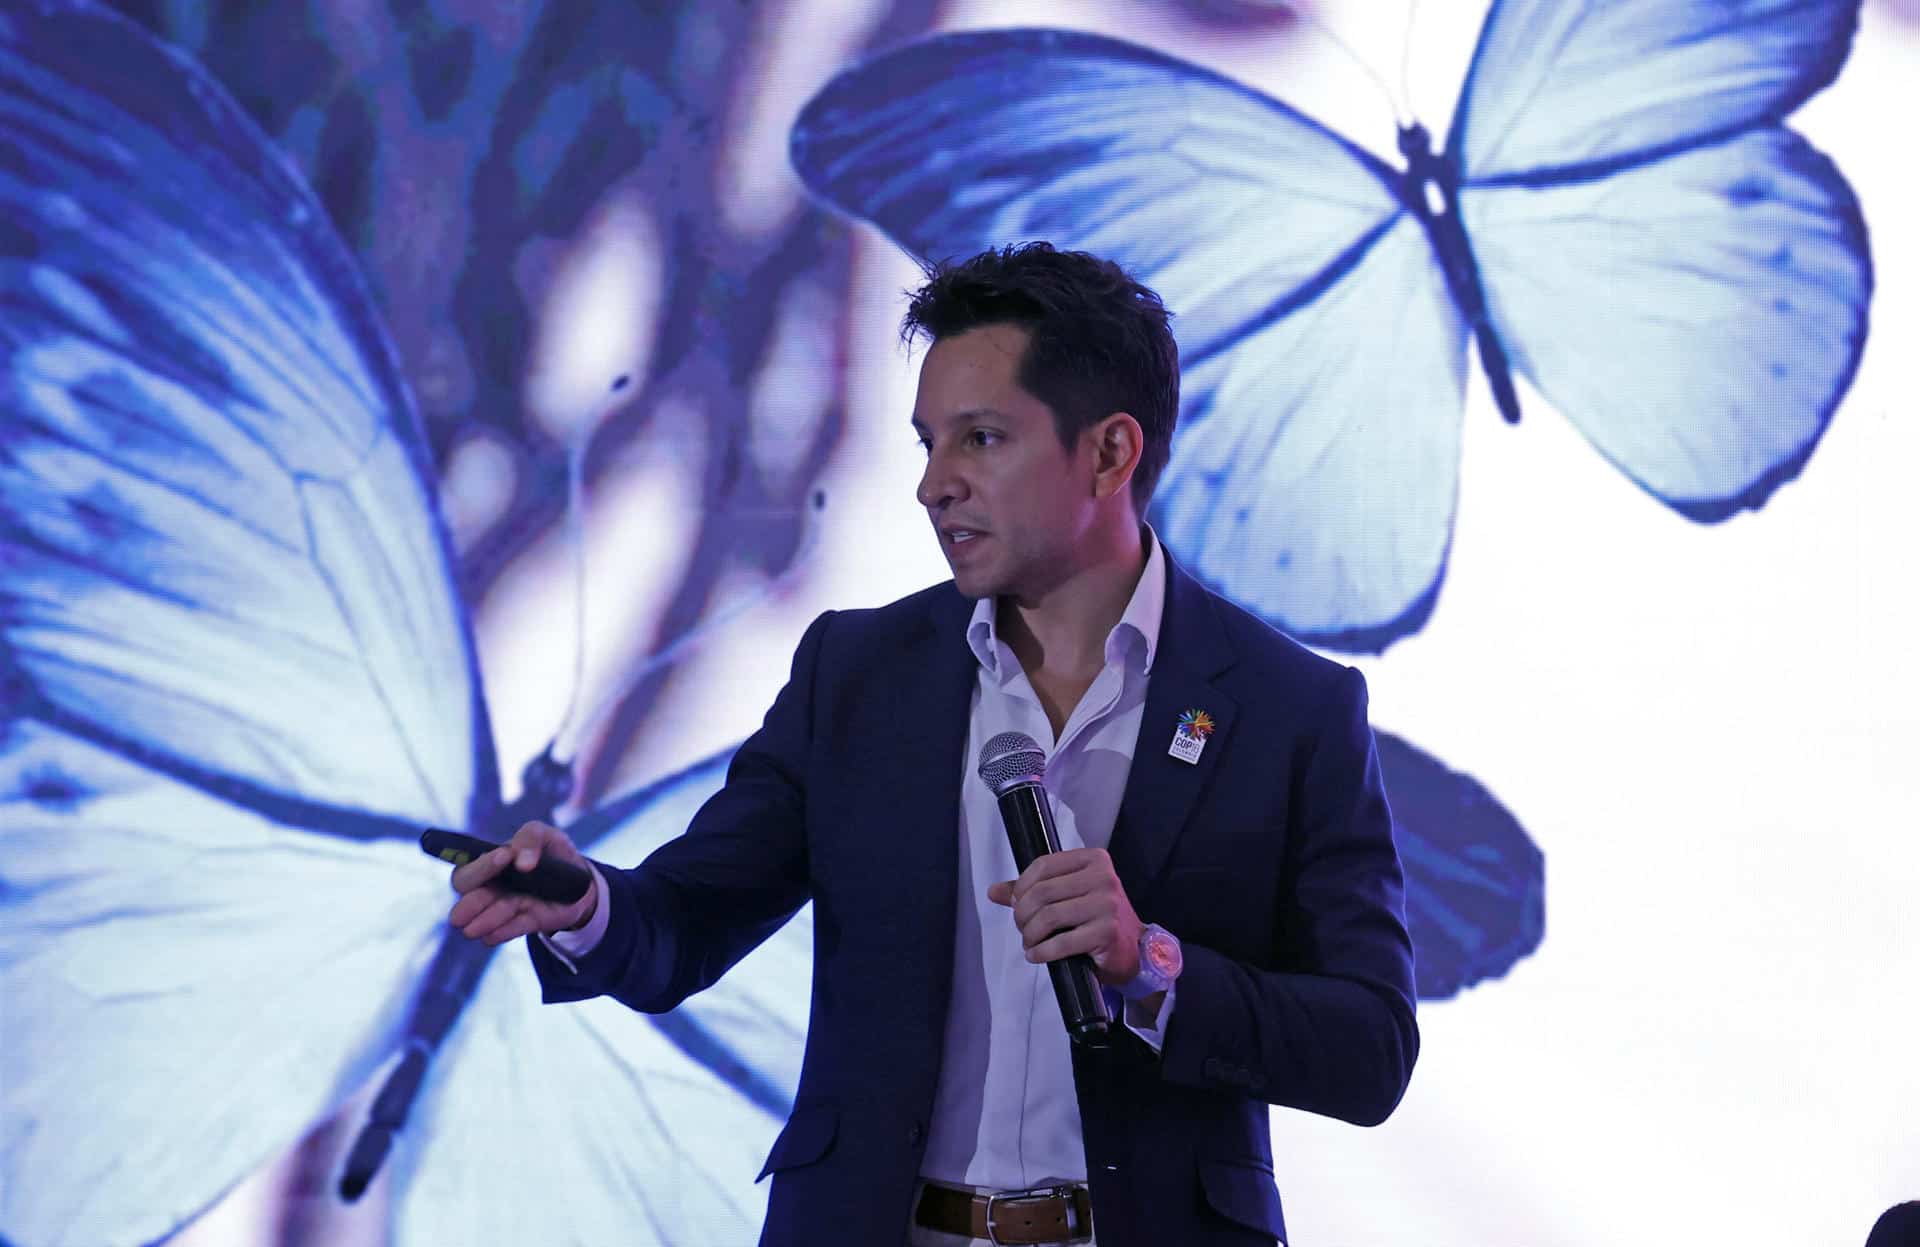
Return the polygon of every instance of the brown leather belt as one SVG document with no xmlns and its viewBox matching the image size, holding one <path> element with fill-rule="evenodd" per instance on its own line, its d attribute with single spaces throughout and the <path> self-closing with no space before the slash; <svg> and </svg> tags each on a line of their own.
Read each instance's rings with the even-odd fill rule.
<svg viewBox="0 0 1920 1247">
<path fill-rule="evenodd" d="M 1010 1245 L 1044 1244 L 1085 1241 L 1091 1237 L 1090 1199 L 1086 1185 L 1069 1182 L 1026 1190 L 978 1193 L 926 1181 L 916 1206 L 914 1220 L 923 1228 Z"/>
</svg>

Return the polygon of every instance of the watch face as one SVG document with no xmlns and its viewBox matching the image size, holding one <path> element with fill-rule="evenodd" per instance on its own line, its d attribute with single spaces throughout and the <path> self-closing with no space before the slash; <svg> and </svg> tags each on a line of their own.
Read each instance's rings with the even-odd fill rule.
<svg viewBox="0 0 1920 1247">
<path fill-rule="evenodd" d="M 1145 945 L 1144 956 L 1152 972 L 1170 978 L 1176 976 L 1181 969 L 1182 961 L 1180 946 L 1172 936 L 1160 929 L 1149 932 Z"/>
</svg>

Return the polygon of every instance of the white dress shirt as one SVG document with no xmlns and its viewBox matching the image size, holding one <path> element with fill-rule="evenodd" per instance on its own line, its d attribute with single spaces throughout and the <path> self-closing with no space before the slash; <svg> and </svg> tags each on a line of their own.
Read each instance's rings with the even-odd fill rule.
<svg viewBox="0 0 1920 1247">
<path fill-rule="evenodd" d="M 1164 607 L 1167 564 L 1150 532 L 1146 565 L 1122 617 L 1105 638 L 1105 663 L 1057 736 L 1019 661 L 997 631 L 995 599 L 978 601 L 965 636 L 978 664 L 965 753 L 959 818 L 955 962 L 939 1082 L 922 1167 L 923 1177 L 993 1189 L 1024 1189 L 1048 1180 L 1086 1181 L 1086 1164 L 1067 1036 L 1046 966 L 1029 962 L 1011 910 L 987 900 L 988 885 L 1018 876 L 994 795 L 975 770 L 980 749 L 994 734 L 1020 730 L 1039 742 L 1048 755 L 1045 777 L 1062 849 L 1108 846 L 1131 767 Z M 585 928 L 541 937 L 569 969 L 605 936 L 608 890 L 595 870 L 596 908 Z M 1120 1020 L 1158 1052 L 1176 995 L 1169 989 L 1154 1016 L 1130 1003 Z"/>
<path fill-rule="evenodd" d="M 1062 850 L 1109 844 L 1129 773 L 1163 612 L 1166 566 L 1157 542 L 1150 537 L 1147 563 L 1123 615 L 1105 639 L 1104 665 L 1056 737 L 1048 717 L 1012 650 L 998 634 L 994 599 L 978 601 L 965 637 L 978 662 L 962 775 L 955 963 L 941 1070 L 922 1168 L 923 1177 L 996 1189 L 1024 1189 L 1050 1179 L 1085 1181 L 1087 1173 L 1067 1035 L 1046 966 L 1029 962 L 1011 910 L 987 900 L 988 885 L 1018 876 L 995 796 L 975 771 L 980 750 L 995 734 L 1019 730 L 1040 743 L 1048 758 L 1045 777 Z M 1157 1017 L 1122 1017 L 1157 1052 L 1173 1001 L 1169 990 Z"/>
</svg>

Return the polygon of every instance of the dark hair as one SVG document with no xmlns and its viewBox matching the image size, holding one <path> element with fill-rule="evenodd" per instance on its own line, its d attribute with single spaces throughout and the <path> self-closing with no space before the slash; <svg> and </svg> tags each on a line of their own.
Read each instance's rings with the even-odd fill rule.
<svg viewBox="0 0 1920 1247">
<path fill-rule="evenodd" d="M 1059 438 L 1070 449 L 1082 431 L 1117 411 L 1135 417 L 1143 432 L 1143 450 L 1131 483 L 1136 509 L 1143 514 L 1167 460 L 1179 406 L 1179 364 L 1167 310 L 1156 293 L 1134 280 L 1116 263 L 1084 252 L 1060 251 L 1039 240 L 985 251 L 964 261 L 928 264 L 925 283 L 913 294 L 902 324 L 902 338 L 910 343 L 921 332 L 936 342 L 983 326 L 1012 323 L 1029 331 L 1029 341 L 1016 375 L 1021 386 L 1052 409 Z"/>
</svg>

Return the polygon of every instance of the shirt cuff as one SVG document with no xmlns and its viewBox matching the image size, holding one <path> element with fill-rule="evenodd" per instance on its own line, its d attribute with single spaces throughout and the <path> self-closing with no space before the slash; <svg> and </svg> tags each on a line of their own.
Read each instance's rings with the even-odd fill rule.
<svg viewBox="0 0 1920 1247">
<path fill-rule="evenodd" d="M 538 934 L 541 941 L 570 972 L 578 973 L 577 959 L 589 954 L 604 938 L 608 926 L 609 896 L 604 879 L 596 867 L 589 861 L 588 867 L 592 875 L 595 898 L 594 908 L 587 924 L 580 929 Z"/>
<path fill-rule="evenodd" d="M 1145 1000 L 1129 1001 L 1119 998 L 1117 991 L 1109 995 L 1109 1002 L 1117 1005 L 1124 1025 L 1144 1042 L 1157 1054 L 1162 1051 L 1167 1023 L 1171 1015 L 1177 990 L 1177 981 L 1165 991 L 1156 1014 L 1147 1014 Z"/>
</svg>

